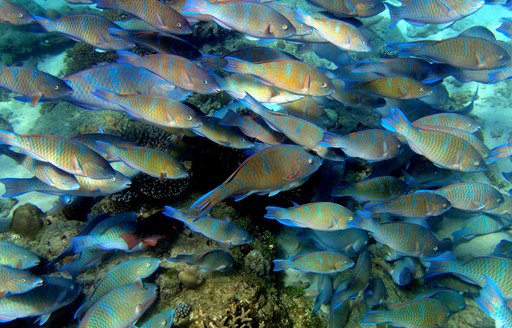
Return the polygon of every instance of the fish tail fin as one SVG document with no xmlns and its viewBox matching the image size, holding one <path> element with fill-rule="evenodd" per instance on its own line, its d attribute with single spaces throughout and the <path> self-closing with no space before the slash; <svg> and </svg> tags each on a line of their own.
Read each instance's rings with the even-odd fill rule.
<svg viewBox="0 0 512 328">
<path fill-rule="evenodd" d="M 274 265 L 274 271 L 282 271 L 288 269 L 290 266 L 290 261 L 288 260 L 282 259 L 278 259 L 273 261 Z"/>
<path fill-rule="evenodd" d="M 381 311 L 369 311 L 365 313 L 363 321 L 359 323 L 363 324 L 376 324 L 388 322 L 390 321 L 388 311 L 383 310 Z"/>
<path fill-rule="evenodd" d="M 404 176 L 404 180 L 408 187 L 410 189 L 418 185 L 418 180 L 410 174 L 404 170 L 402 170 L 403 176 Z"/>
<path fill-rule="evenodd" d="M 507 78 L 508 78 L 508 66 L 504 68 L 499 68 L 494 70 L 489 73 L 488 72 L 489 83 L 493 84 L 496 83 L 497 83 Z"/>
<path fill-rule="evenodd" d="M 34 16 L 34 18 L 38 24 L 40 24 L 46 31 L 50 32 L 55 30 L 55 24 L 53 20 L 44 17 L 38 16 Z"/>
<path fill-rule="evenodd" d="M 512 155 L 508 149 L 509 144 L 502 144 L 492 149 L 489 155 L 489 157 L 487 161 L 487 164 L 495 162 L 501 159 L 504 159 Z"/>
<path fill-rule="evenodd" d="M 189 210 L 195 210 L 199 211 L 198 217 L 202 215 L 208 211 L 214 206 L 222 201 L 231 195 L 230 190 L 223 184 L 209 192 L 200 198 L 190 206 Z"/>
<path fill-rule="evenodd" d="M 117 62 L 119 63 L 128 64 L 134 66 L 139 66 L 140 64 L 141 57 L 138 55 L 134 53 L 127 51 L 117 51 L 118 58 Z"/>
<path fill-rule="evenodd" d="M 354 219 L 348 221 L 347 224 L 349 227 L 361 229 L 369 231 L 375 231 L 378 225 L 376 221 L 370 216 L 368 212 L 358 210 L 356 215 L 352 218 Z"/>
<path fill-rule="evenodd" d="M 179 210 L 175 208 L 169 206 L 165 206 L 165 210 L 161 213 L 164 215 L 168 217 L 173 218 L 177 220 L 182 222 L 186 222 L 190 220 L 189 219 L 186 214 Z"/>
<path fill-rule="evenodd" d="M 492 318 L 494 318 L 498 303 L 503 309 L 507 308 L 506 302 L 500 290 L 495 281 L 486 275 L 484 275 L 486 282 L 485 286 L 480 290 L 480 294 L 475 300 L 485 313 Z"/>
<path fill-rule="evenodd" d="M 100 9 L 114 9 L 114 0 L 96 0 L 95 3 L 96 3 L 96 7 Z"/>
<path fill-rule="evenodd" d="M 351 186 L 335 186 L 331 194 L 331 196 L 336 197 L 343 197 L 347 196 L 354 191 L 354 188 Z"/>
<path fill-rule="evenodd" d="M 372 213 L 380 213 L 384 210 L 384 206 L 383 203 L 379 202 L 371 202 L 364 205 L 364 211 Z"/>
<path fill-rule="evenodd" d="M 404 113 L 397 108 L 390 108 L 391 114 L 387 117 L 381 119 L 381 124 L 385 129 L 390 131 L 395 132 L 402 134 L 407 133 L 412 127 L 411 123 L 404 114 Z"/>
<path fill-rule="evenodd" d="M 295 19 L 304 24 L 311 26 L 311 23 L 312 25 L 314 20 L 313 17 L 311 15 L 302 9 L 301 10 L 300 8 L 295 11 Z"/>
<path fill-rule="evenodd" d="M 12 146 L 16 146 L 18 143 L 18 137 L 15 133 L 8 131 L 4 130 L 0 130 L 0 143 L 5 144 Z"/>
<path fill-rule="evenodd" d="M 182 10 L 182 14 L 187 15 L 189 15 L 208 14 L 211 3 L 207 0 L 186 0 L 185 6 L 184 6 Z"/>
<path fill-rule="evenodd" d="M 452 234 L 453 239 L 453 243 L 455 243 L 457 244 L 465 240 L 464 236 L 464 232 L 462 228 L 461 230 L 455 231 Z"/>
<path fill-rule="evenodd" d="M 342 146 L 343 141 L 344 137 L 335 133 L 329 132 L 324 132 L 322 139 L 318 144 L 319 146 L 331 148 L 341 148 Z"/>
<path fill-rule="evenodd" d="M 231 57 L 227 57 L 223 58 L 226 60 L 226 66 L 222 68 L 228 72 L 237 73 L 248 73 L 252 72 L 254 65 L 253 63 L 235 58 Z"/>
<path fill-rule="evenodd" d="M 239 101 L 246 107 L 257 114 L 263 113 L 267 111 L 268 109 L 255 99 L 248 93 L 246 93 L 246 94 L 243 98 L 239 99 L 236 99 Z"/>
<path fill-rule="evenodd" d="M 113 158 L 118 158 L 119 148 L 116 146 L 112 144 L 106 142 L 100 141 L 96 141 L 96 148 L 97 152 L 101 153 L 106 154 Z"/>
<path fill-rule="evenodd" d="M 265 208 L 267 211 L 267 212 L 264 216 L 264 218 L 278 220 L 282 217 L 281 216 L 280 212 L 284 210 L 283 208 L 271 206 L 269 206 Z"/>
<path fill-rule="evenodd" d="M 96 236 L 92 235 L 86 235 L 82 236 L 77 236 L 70 239 L 71 242 L 75 253 L 80 253 L 86 250 L 87 249 L 97 245 L 98 243 Z"/>
<path fill-rule="evenodd" d="M 232 126 L 241 127 L 244 125 L 244 121 L 241 115 L 232 110 L 228 110 L 225 115 L 220 122 L 221 125 Z"/>
<path fill-rule="evenodd" d="M 35 178 L 23 179 L 19 178 L 6 178 L 4 179 L 0 179 L 0 183 L 2 183 L 5 187 L 5 193 L 1 196 L 4 198 L 13 198 L 29 192 L 36 191 L 36 186 L 34 183 L 35 180 L 40 181 Z"/>
<path fill-rule="evenodd" d="M 387 6 L 390 16 L 390 22 L 389 29 L 391 29 L 395 27 L 402 18 L 401 17 L 401 12 L 400 7 L 395 6 L 390 4 L 386 2 L 383 3 Z"/>
<path fill-rule="evenodd" d="M 208 55 L 204 54 L 200 59 L 201 65 L 203 69 L 208 70 L 214 70 L 212 69 L 222 68 L 226 66 L 226 61 L 222 58 L 218 56 L 212 55 Z"/>
<path fill-rule="evenodd" d="M 456 261 L 454 257 L 452 252 L 446 252 L 436 257 L 424 259 L 424 261 L 431 263 L 430 264 L 427 270 L 426 278 L 427 278 L 441 274 L 452 272 L 453 265 Z"/>
</svg>

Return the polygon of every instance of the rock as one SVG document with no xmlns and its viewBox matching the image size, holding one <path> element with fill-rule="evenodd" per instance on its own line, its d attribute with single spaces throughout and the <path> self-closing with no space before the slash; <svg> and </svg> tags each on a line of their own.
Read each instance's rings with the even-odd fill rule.
<svg viewBox="0 0 512 328">
<path fill-rule="evenodd" d="M 44 225 L 42 218 L 45 214 L 39 208 L 34 205 L 27 203 L 15 209 L 13 214 L 13 218 L 11 223 L 10 230 L 14 232 L 29 238 L 34 239 Z"/>
<path fill-rule="evenodd" d="M 181 283 L 187 288 L 195 288 L 202 284 L 202 279 L 194 273 L 189 271 L 183 271 L 178 274 L 178 278 Z"/>
<path fill-rule="evenodd" d="M 269 260 L 264 257 L 262 253 L 258 250 L 252 250 L 244 257 L 244 262 L 246 270 L 258 276 L 263 277 L 269 274 L 271 268 L 271 264 Z"/>
</svg>

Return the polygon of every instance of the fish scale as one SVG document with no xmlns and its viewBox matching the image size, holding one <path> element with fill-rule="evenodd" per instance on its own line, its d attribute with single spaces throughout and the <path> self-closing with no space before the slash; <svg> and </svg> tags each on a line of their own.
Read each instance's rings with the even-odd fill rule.
<svg viewBox="0 0 512 328">
<path fill-rule="evenodd" d="M 480 127 L 474 120 L 469 117 L 460 114 L 452 113 L 439 113 L 420 118 L 412 122 L 413 125 L 417 127 L 426 126 L 436 126 L 449 127 L 463 130 L 472 133 L 476 132 Z"/>
<path fill-rule="evenodd" d="M 422 129 L 429 130 L 433 130 L 443 132 L 454 135 L 459 138 L 464 140 L 471 144 L 475 150 L 483 157 L 481 158 L 487 159 L 490 155 L 490 151 L 488 147 L 477 137 L 471 133 L 460 129 L 447 126 L 441 126 L 419 125 L 415 125 Z"/>
<path fill-rule="evenodd" d="M 485 183 L 472 182 L 470 183 L 459 183 L 450 185 L 430 192 L 432 192 L 442 196 L 449 200 L 453 207 L 456 208 L 469 211 L 479 211 L 483 209 L 490 210 L 494 209 L 504 202 L 504 199 L 500 192 L 490 185 Z"/>
<path fill-rule="evenodd" d="M 370 201 L 386 201 L 395 198 L 404 194 L 406 190 L 407 186 L 403 181 L 391 176 L 383 176 L 361 181 L 351 186 L 345 187 L 343 186 L 335 188 L 332 195 L 335 196 L 351 196 L 359 202 Z"/>
<path fill-rule="evenodd" d="M 370 203 L 365 205 L 364 209 L 373 213 L 388 213 L 401 216 L 417 218 L 420 217 L 437 216 L 443 214 L 451 208 L 451 204 L 444 196 L 429 192 L 416 192 L 418 193 L 404 195 L 383 203 Z"/>
<path fill-rule="evenodd" d="M 274 271 L 279 271 L 291 268 L 302 272 L 323 273 L 335 273 L 344 271 L 352 267 L 354 263 L 351 259 L 344 255 L 336 252 L 324 251 L 317 251 L 293 256 L 287 259 L 282 259 L 274 260 Z"/>
</svg>

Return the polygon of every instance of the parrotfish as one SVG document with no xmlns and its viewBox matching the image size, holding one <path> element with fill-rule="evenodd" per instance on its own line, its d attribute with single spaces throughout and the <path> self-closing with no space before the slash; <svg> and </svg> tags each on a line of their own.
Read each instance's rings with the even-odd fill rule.
<svg viewBox="0 0 512 328">
<path fill-rule="evenodd" d="M 29 24 L 35 22 L 33 16 L 25 9 L 19 5 L 7 0 L 0 0 L 0 22 L 7 22 L 14 25 L 24 25 Z"/>
<path fill-rule="evenodd" d="M 370 311 L 365 313 L 363 321 L 360 323 L 363 325 L 373 325 L 383 323 L 389 323 L 394 326 L 407 327 L 442 327 L 446 322 L 450 313 L 449 309 L 441 302 L 435 299 L 426 299 L 397 304 L 388 305 L 388 310 Z"/>
<path fill-rule="evenodd" d="M 98 247 L 107 250 L 117 249 L 127 251 L 134 251 L 138 243 L 136 232 L 138 228 L 138 224 L 135 222 L 123 222 L 106 229 L 102 234 L 92 234 L 72 237 L 70 240 L 73 245 L 75 253 L 79 253 L 92 247 Z"/>
<path fill-rule="evenodd" d="M 0 299 L 5 296 L 10 295 L 21 294 L 29 291 L 43 284 L 43 279 L 36 276 L 29 272 L 14 268 L 11 268 L 7 266 L 0 265 Z"/>
<path fill-rule="evenodd" d="M 238 149 L 248 149 L 254 147 L 254 143 L 246 136 L 242 132 L 237 126 L 228 126 L 221 124 L 221 119 L 209 116 L 202 116 L 200 125 L 192 129 L 193 132 L 223 146 Z"/>
<path fill-rule="evenodd" d="M 347 224 L 351 227 L 362 229 L 369 231 L 377 241 L 388 246 L 397 252 L 404 255 L 423 258 L 433 256 L 442 253 L 442 245 L 430 229 L 413 223 L 397 222 L 379 223 L 374 220 L 363 212 L 358 211 L 358 215 Z"/>
<path fill-rule="evenodd" d="M 499 145 L 491 150 L 487 163 L 491 163 L 501 159 L 504 159 L 512 156 L 512 143 L 508 143 L 508 144 Z"/>
<path fill-rule="evenodd" d="M 64 137 L 48 135 L 18 135 L 14 133 L 0 130 L 0 142 L 12 146 L 18 147 L 26 154 L 39 161 L 48 162 L 61 169 L 69 173 L 94 179 L 106 179 L 113 178 L 115 174 L 114 170 L 104 158 L 97 153 L 81 143 L 77 141 Z"/>
<path fill-rule="evenodd" d="M 192 32 L 192 29 L 186 18 L 184 17 L 170 6 L 157 0 L 144 0 L 143 2 L 136 0 L 95 0 L 97 8 L 106 9 L 113 9 L 125 11 L 132 15 L 137 17 L 145 21 L 160 30 L 164 32 L 175 34 L 188 34 Z"/>
<path fill-rule="evenodd" d="M 289 20 L 292 24 L 296 31 L 294 35 L 307 35 L 312 33 L 313 29 L 309 26 L 299 21 L 295 18 L 296 11 L 289 4 L 285 5 L 268 1 L 269 2 L 265 1 L 265 4 L 278 12 Z"/>
<path fill-rule="evenodd" d="M 220 88 L 215 78 L 193 62 L 185 58 L 178 56 L 166 54 L 155 54 L 143 56 L 139 56 L 133 53 L 121 51 L 118 54 L 118 62 L 132 65 L 136 67 L 144 68 L 150 71 L 177 86 L 181 88 L 203 94 L 208 94 L 220 91 Z"/>
<path fill-rule="evenodd" d="M 512 220 L 512 196 L 511 196 L 507 194 L 502 194 L 504 201 L 502 204 L 495 208 L 491 210 L 485 209 L 481 210 L 485 213 L 502 217 L 508 219 Z"/>
<path fill-rule="evenodd" d="M 490 185 L 486 183 L 474 182 L 470 182 L 466 183 L 457 183 L 436 190 L 430 191 L 447 199 L 452 205 L 452 207 L 468 211 L 479 211 L 484 209 L 491 210 L 497 207 L 504 202 L 504 199 L 500 192 Z"/>
<path fill-rule="evenodd" d="M 295 116 L 303 119 L 322 127 L 326 127 L 332 125 L 332 122 L 321 104 L 314 97 L 310 96 L 306 96 L 293 101 L 281 104 L 280 107 L 291 116 Z"/>
<path fill-rule="evenodd" d="M 414 127 L 399 109 L 391 108 L 391 116 L 382 119 L 382 125 L 388 130 L 399 133 L 405 137 L 409 145 L 414 152 L 424 156 L 438 166 L 443 168 L 462 171 L 463 172 L 479 172 L 487 169 L 485 161 L 475 148 L 468 142 L 453 135 L 442 132 L 431 130 L 426 130 Z"/>
<path fill-rule="evenodd" d="M 396 99 L 413 99 L 425 97 L 430 95 L 433 93 L 432 88 L 428 85 L 410 78 L 397 76 L 399 77 L 383 77 L 375 79 L 369 82 L 352 84 L 345 87 L 350 91 L 359 91 L 371 94 L 371 95 Z"/>
<path fill-rule="evenodd" d="M 373 213 L 388 213 L 400 216 L 418 218 L 441 215 L 450 209 L 452 206 L 449 200 L 442 195 L 438 195 L 430 192 L 417 192 L 412 194 L 407 194 L 382 203 L 370 203 L 365 205 L 364 209 Z"/>
<path fill-rule="evenodd" d="M 187 0 L 186 4 L 182 11 L 183 14 L 193 17 L 200 14 L 211 16 L 216 23 L 225 28 L 238 31 L 255 38 L 272 39 L 289 37 L 295 35 L 297 32 L 293 24 L 284 16 L 269 6 L 262 3 L 247 1 L 233 1 L 211 2 L 207 0 Z"/>
<path fill-rule="evenodd" d="M 405 257 L 398 260 L 394 263 L 393 268 L 389 272 L 395 284 L 399 286 L 404 286 L 410 284 L 414 280 L 416 273 L 416 265 L 413 260 L 409 257 Z"/>
<path fill-rule="evenodd" d="M 372 268 L 372 258 L 370 252 L 366 251 L 359 255 L 356 263 L 351 277 L 346 286 L 337 286 L 334 294 L 331 300 L 331 306 L 334 310 L 339 307 L 345 302 L 353 298 L 365 288 L 368 284 L 370 279 Z"/>
<path fill-rule="evenodd" d="M 234 58 L 253 63 L 263 63 L 268 61 L 283 60 L 289 60 L 302 61 L 298 58 L 290 53 L 275 48 L 267 47 L 246 47 L 232 51 L 222 56 L 204 55 L 201 58 L 201 64 L 204 69 L 212 69 L 225 67 L 227 63 L 226 57 Z"/>
<path fill-rule="evenodd" d="M 143 285 L 139 280 L 137 283 L 128 284 L 112 290 L 101 298 L 88 310 L 79 324 L 78 328 L 88 328 L 117 327 L 128 327 L 134 324 L 154 302 L 157 297 L 157 286 L 150 284 Z"/>
<path fill-rule="evenodd" d="M 280 259 L 274 260 L 274 271 L 280 271 L 288 269 L 294 269 L 303 272 L 319 273 L 326 274 L 340 272 L 344 271 L 352 267 L 354 263 L 351 259 L 346 256 L 336 252 L 322 251 L 317 251 L 293 256 L 287 259 Z"/>
<path fill-rule="evenodd" d="M 495 30 L 503 34 L 509 38 L 512 38 L 512 21 L 510 18 L 504 17 L 502 19 L 502 24 Z"/>
<path fill-rule="evenodd" d="M 336 197 L 349 196 L 360 202 L 373 201 L 375 202 L 380 201 L 387 201 L 400 196 L 406 192 L 407 188 L 407 184 L 401 180 L 391 176 L 382 176 L 380 177 L 372 178 L 358 182 L 350 186 L 338 186 L 334 188 L 332 195 Z"/>
<path fill-rule="evenodd" d="M 206 272 L 218 271 L 223 272 L 228 272 L 232 270 L 234 266 L 235 262 L 233 258 L 230 253 L 224 250 L 210 250 L 195 254 L 179 254 L 173 257 L 167 259 L 168 262 L 182 262 L 186 263 L 190 265 L 198 265 L 201 269 L 201 271 Z"/>
<path fill-rule="evenodd" d="M 347 16 L 352 17 L 368 17 L 376 15 L 385 10 L 385 6 L 381 0 L 343 0 L 339 1 L 323 0 L 307 0 L 316 6 L 320 7 L 335 15 L 343 17 Z"/>
<path fill-rule="evenodd" d="M 140 327 L 141 328 L 171 328 L 173 324 L 175 314 L 173 309 L 169 307 L 169 309 L 164 310 L 154 315 L 145 321 Z"/>
<path fill-rule="evenodd" d="M 367 306 L 371 309 L 383 303 L 387 293 L 386 288 L 381 278 L 372 278 L 369 282 L 363 294 L 364 302 Z"/>
<path fill-rule="evenodd" d="M 428 299 L 436 299 L 440 301 L 447 306 L 452 313 L 464 310 L 466 307 L 466 303 L 463 294 L 460 293 L 454 290 L 444 289 L 438 289 L 434 290 L 427 291 L 416 296 L 413 300 Z"/>
<path fill-rule="evenodd" d="M 512 327 L 512 311 L 507 305 L 507 301 L 504 297 L 502 293 L 494 280 L 486 275 L 484 275 L 486 282 L 482 289 L 481 289 L 479 297 L 475 298 L 475 300 L 478 304 L 488 316 L 495 320 L 495 327 Z"/>
<path fill-rule="evenodd" d="M 281 144 L 287 138 L 278 132 L 271 129 L 264 120 L 258 117 L 253 117 L 249 115 L 240 115 L 235 112 L 229 109 L 226 114 L 219 123 L 223 125 L 239 127 L 242 132 L 248 136 L 256 139 L 266 144 L 272 145 Z"/>
<path fill-rule="evenodd" d="M 439 113 L 423 117 L 422 117 L 412 122 L 413 125 L 417 127 L 426 126 L 439 126 L 450 127 L 460 129 L 472 133 L 476 132 L 480 129 L 480 125 L 471 118 L 467 116 L 455 113 Z"/>
<path fill-rule="evenodd" d="M 320 36 L 329 42 L 344 50 L 360 52 L 367 52 L 371 51 L 368 40 L 366 38 L 355 26 L 340 20 L 329 18 L 325 16 L 317 17 L 319 16 L 313 16 L 301 9 L 298 9 L 296 13 L 295 18 L 299 21 L 314 28 Z"/>
<path fill-rule="evenodd" d="M 228 221 L 216 219 L 208 215 L 197 218 L 182 212 L 167 205 L 163 214 L 167 216 L 183 222 L 191 230 L 195 232 L 200 233 L 224 246 L 226 249 L 232 246 L 235 246 L 252 243 L 252 238 L 248 232 L 242 228 Z"/>
<path fill-rule="evenodd" d="M 459 230 L 452 233 L 454 242 L 459 243 L 464 241 L 468 241 L 478 236 L 492 233 L 500 231 L 508 228 L 512 223 L 507 219 L 499 217 L 495 217 L 487 215 L 479 215 L 473 218 L 465 224 L 463 228 Z"/>
<path fill-rule="evenodd" d="M 270 206 L 266 208 L 267 212 L 264 217 L 268 219 L 274 219 L 287 226 L 306 228 L 323 231 L 330 231 L 343 230 L 348 228 L 346 224 L 347 221 L 352 219 L 354 215 L 352 211 L 339 204 L 327 202 L 318 202 L 301 205 L 299 205 L 289 208 L 282 208 Z"/>
<path fill-rule="evenodd" d="M 116 145 L 122 147 L 127 147 L 136 146 L 135 144 L 129 141 L 119 137 L 105 133 L 87 133 L 72 137 L 71 139 L 78 141 L 84 144 L 88 147 L 99 153 L 103 157 L 109 161 L 113 161 L 113 158 L 109 156 L 107 152 L 99 152 L 96 142 L 100 141 Z"/>
<path fill-rule="evenodd" d="M 334 291 L 332 278 L 327 274 L 319 275 L 316 286 L 315 291 L 317 294 L 314 302 L 313 311 L 314 314 L 317 314 L 321 306 L 328 303 L 331 299 Z"/>
<path fill-rule="evenodd" d="M 202 215 L 214 206 L 229 197 L 235 196 L 240 200 L 254 193 L 272 196 L 280 192 L 292 189 L 301 185 L 308 179 L 310 175 L 317 171 L 322 162 L 321 158 L 310 153 L 300 146 L 290 145 L 276 145 L 260 151 L 245 160 L 235 172 L 222 184 L 202 197 L 190 206 L 190 210 L 194 210 L 198 211 L 198 215 Z"/>
<path fill-rule="evenodd" d="M 49 32 L 58 32 L 63 34 L 67 37 L 77 41 L 82 41 L 87 43 L 100 50 L 119 50 L 128 48 L 134 45 L 132 42 L 112 35 L 108 32 L 112 29 L 121 29 L 119 26 L 102 16 L 91 14 L 73 14 L 71 15 L 63 16 L 54 20 L 36 16 L 35 19 L 43 28 Z"/>
<path fill-rule="evenodd" d="M 27 249 L 12 243 L 0 241 L 0 265 L 2 265 L 23 270 L 33 267 L 39 264 L 40 260 L 37 256 Z"/>
<path fill-rule="evenodd" d="M 22 96 L 15 98 L 24 101 L 30 101 L 33 107 L 41 100 L 56 100 L 61 99 L 72 94 L 73 90 L 66 82 L 54 76 L 36 69 L 27 67 L 4 67 L 0 67 L 0 87 L 8 89 L 21 95 Z"/>
<path fill-rule="evenodd" d="M 363 159 L 371 162 L 387 160 L 398 156 L 403 149 L 403 145 L 394 133 L 385 130 L 377 129 L 371 129 L 352 133 L 344 136 L 329 132 L 325 132 L 322 139 L 319 143 L 320 146 L 337 148 L 341 148 L 346 155 Z"/>
</svg>

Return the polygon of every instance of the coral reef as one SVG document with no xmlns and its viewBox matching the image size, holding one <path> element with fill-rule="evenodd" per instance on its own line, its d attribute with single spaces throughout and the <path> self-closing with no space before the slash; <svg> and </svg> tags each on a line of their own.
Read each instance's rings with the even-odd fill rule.
<svg viewBox="0 0 512 328">
<path fill-rule="evenodd" d="M 35 238 L 43 226 L 42 218 L 44 214 L 38 207 L 32 204 L 28 203 L 22 205 L 18 207 L 14 210 L 12 219 L 10 227 L 10 230 L 18 234 L 22 235 L 31 239 Z"/>
</svg>

